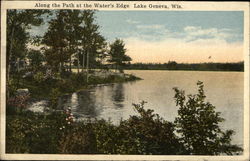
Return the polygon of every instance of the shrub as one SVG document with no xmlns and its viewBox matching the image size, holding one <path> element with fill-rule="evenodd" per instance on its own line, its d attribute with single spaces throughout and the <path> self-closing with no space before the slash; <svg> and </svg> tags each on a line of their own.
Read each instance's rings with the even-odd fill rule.
<svg viewBox="0 0 250 161">
<path fill-rule="evenodd" d="M 144 107 L 145 102 L 141 102 L 140 104 L 133 104 L 134 108 L 138 112 L 139 116 L 130 116 L 129 120 L 121 121 L 119 128 L 118 126 L 119 131 L 119 135 L 120 140 L 119 153 L 126 154 L 157 154 L 161 155 L 174 154 L 178 154 L 182 153 L 182 147 L 177 137 L 174 133 L 174 124 L 162 119 L 158 114 L 154 114 L 152 109 L 145 110 Z"/>
<path fill-rule="evenodd" d="M 46 116 L 38 114 L 28 111 L 24 111 L 18 115 L 7 115 L 6 136 L 6 152 L 9 153 L 57 153 L 56 149 L 58 145 L 57 140 L 59 140 L 60 136 L 58 132 L 58 123 L 54 117 L 59 118 L 57 117 L 62 117 L 58 112 L 55 116 L 55 113 L 50 114 L 51 116 L 46 117 Z"/>
<path fill-rule="evenodd" d="M 18 87 L 18 83 L 16 79 L 13 79 L 11 77 L 7 83 L 7 86 L 6 87 L 9 94 L 9 96 L 14 96 Z"/>
<path fill-rule="evenodd" d="M 58 152 L 64 154 L 91 154 L 96 153 L 96 144 L 95 135 L 93 131 L 92 124 L 78 123 L 77 124 L 73 124 L 72 127 L 65 130 L 61 138 L 60 139 L 58 148 Z"/>
<path fill-rule="evenodd" d="M 59 140 L 59 144 L 57 148 L 58 149 L 58 153 L 67 154 L 82 154 L 95 153 L 96 151 L 95 135 L 93 131 L 92 124 L 88 122 L 76 122 L 75 123 L 74 118 L 70 108 L 65 111 L 64 115 L 64 119 L 60 121 L 61 125 L 60 130 L 61 134 L 62 134 Z"/>
<path fill-rule="evenodd" d="M 119 153 L 118 148 L 119 150 L 118 144 L 119 140 L 121 140 L 124 138 L 119 138 L 119 134 L 118 127 L 114 125 L 109 121 L 103 120 L 97 120 L 93 123 L 93 127 L 96 139 L 97 153 L 102 154 L 117 154 Z"/>
<path fill-rule="evenodd" d="M 177 129 L 177 133 L 181 134 L 181 139 L 186 149 L 189 154 L 202 155 L 216 155 L 225 153 L 231 155 L 242 151 L 242 148 L 238 147 L 237 145 L 233 145 L 230 143 L 232 134 L 234 133 L 233 130 L 228 130 L 224 132 L 219 126 L 220 121 L 221 122 L 225 120 L 220 117 L 220 113 L 215 111 L 215 106 L 208 102 L 205 102 L 204 86 L 202 82 L 198 81 L 197 83 L 198 89 L 198 94 L 192 95 L 188 95 L 186 100 L 185 92 L 174 87 L 175 93 L 175 97 L 176 105 L 179 106 L 178 115 L 176 118 L 175 122 Z"/>
<path fill-rule="evenodd" d="M 49 98 L 50 104 L 50 108 L 51 106 L 54 110 L 57 106 L 58 104 L 58 98 L 61 94 L 60 90 L 57 88 L 53 88 L 51 91 Z"/>
<path fill-rule="evenodd" d="M 20 113 L 22 111 L 27 107 L 28 103 L 28 101 L 30 97 L 29 95 L 17 95 L 13 96 L 7 99 L 7 113 L 10 114 Z"/>
<path fill-rule="evenodd" d="M 86 75 L 82 73 L 74 74 L 76 73 L 71 73 L 71 74 L 69 78 L 72 82 L 72 84 L 78 85 L 82 85 L 86 84 Z"/>
<path fill-rule="evenodd" d="M 42 83 L 45 79 L 45 77 L 43 73 L 39 71 L 40 72 L 37 72 L 34 76 L 34 78 L 35 82 L 40 83 Z"/>
</svg>

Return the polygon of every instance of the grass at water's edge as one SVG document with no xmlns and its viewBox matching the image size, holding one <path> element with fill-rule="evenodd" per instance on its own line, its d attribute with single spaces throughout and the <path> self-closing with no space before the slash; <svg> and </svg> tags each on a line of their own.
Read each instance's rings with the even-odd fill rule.
<svg viewBox="0 0 250 161">
<path fill-rule="evenodd" d="M 106 77 L 93 76 L 89 76 L 88 81 L 87 83 L 86 79 L 86 75 L 82 74 L 77 74 L 73 73 L 67 77 L 60 79 L 54 80 L 52 79 L 37 81 L 33 79 L 24 79 L 22 78 L 18 80 L 19 82 L 19 88 L 26 88 L 29 90 L 31 99 L 37 99 L 35 100 L 45 99 L 49 99 L 51 96 L 52 90 L 55 89 L 61 94 L 58 95 L 62 95 L 71 93 L 90 88 L 91 86 L 100 84 L 121 83 L 131 81 L 141 80 L 142 79 L 131 74 L 110 75 Z"/>
</svg>

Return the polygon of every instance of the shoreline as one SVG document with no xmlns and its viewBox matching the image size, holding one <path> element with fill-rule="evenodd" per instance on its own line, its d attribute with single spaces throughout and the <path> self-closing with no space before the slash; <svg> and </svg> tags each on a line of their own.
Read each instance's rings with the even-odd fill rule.
<svg viewBox="0 0 250 161">
<path fill-rule="evenodd" d="M 58 109 L 57 105 L 60 98 L 61 97 L 74 94 L 81 91 L 85 91 L 98 86 L 103 86 L 110 85 L 118 83 L 123 83 L 135 81 L 139 80 L 143 80 L 142 79 L 132 74 L 122 73 L 109 72 L 107 76 L 104 72 L 100 73 L 105 75 L 105 76 L 97 74 L 101 74 L 97 72 L 89 76 L 89 83 L 84 80 L 86 75 L 81 75 L 74 73 L 70 76 L 67 78 L 63 78 L 56 80 L 46 80 L 42 82 L 38 83 L 35 82 L 35 80 L 30 80 L 22 79 L 20 85 L 19 89 L 27 89 L 28 93 L 28 100 L 27 98 L 28 104 L 27 109 L 32 108 L 32 105 L 43 101 L 47 102 L 46 108 L 53 108 Z M 18 97 L 17 93 L 13 95 L 15 97 L 13 98 Z M 51 105 L 51 101 L 54 106 L 52 107 Z"/>
<path fill-rule="evenodd" d="M 143 70 L 152 71 L 150 70 L 155 71 L 185 71 L 190 72 L 188 71 L 199 72 L 246 72 L 244 71 L 230 70 L 190 70 L 186 69 L 188 70 L 183 69 L 177 70 L 161 69 L 124 69 L 125 71 L 128 70 L 128 71 L 133 70 L 139 70 L 139 71 Z"/>
</svg>

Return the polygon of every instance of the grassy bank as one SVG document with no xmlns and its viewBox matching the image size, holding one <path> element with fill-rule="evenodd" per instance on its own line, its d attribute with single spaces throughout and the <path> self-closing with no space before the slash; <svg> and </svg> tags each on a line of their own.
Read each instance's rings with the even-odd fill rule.
<svg viewBox="0 0 250 161">
<path fill-rule="evenodd" d="M 12 95 L 15 95 L 15 90 L 19 88 L 26 88 L 28 89 L 30 93 L 30 97 L 33 99 L 48 99 L 56 96 L 50 96 L 53 95 L 62 95 L 64 94 L 76 92 L 76 91 L 84 89 L 89 88 L 90 85 L 104 84 L 113 83 L 119 83 L 131 81 L 140 80 L 140 78 L 130 74 L 120 74 L 113 72 L 111 74 L 103 76 L 100 76 L 93 74 L 90 73 L 88 77 L 88 83 L 86 73 L 69 73 L 62 76 L 58 76 L 55 78 L 44 78 L 44 74 L 40 72 L 37 72 L 33 77 L 23 78 L 17 74 L 13 75 L 13 79 L 11 81 L 11 86 L 12 92 L 11 90 Z"/>
</svg>

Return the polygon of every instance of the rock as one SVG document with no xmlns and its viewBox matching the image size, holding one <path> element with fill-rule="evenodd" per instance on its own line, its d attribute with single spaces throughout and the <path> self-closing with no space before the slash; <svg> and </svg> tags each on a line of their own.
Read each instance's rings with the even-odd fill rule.
<svg viewBox="0 0 250 161">
<path fill-rule="evenodd" d="M 30 93 L 28 89 L 26 88 L 24 89 L 17 89 L 17 93 L 16 91 L 17 95 L 21 96 L 19 95 L 29 95 Z"/>
<path fill-rule="evenodd" d="M 33 73 L 31 72 L 27 72 L 21 77 L 24 78 L 28 78 L 33 76 Z"/>
<path fill-rule="evenodd" d="M 39 101 L 31 103 L 32 104 L 28 107 L 28 111 L 29 110 L 33 112 L 38 112 L 42 113 L 48 111 L 48 102 L 44 100 L 40 100 L 42 101 Z"/>
</svg>

